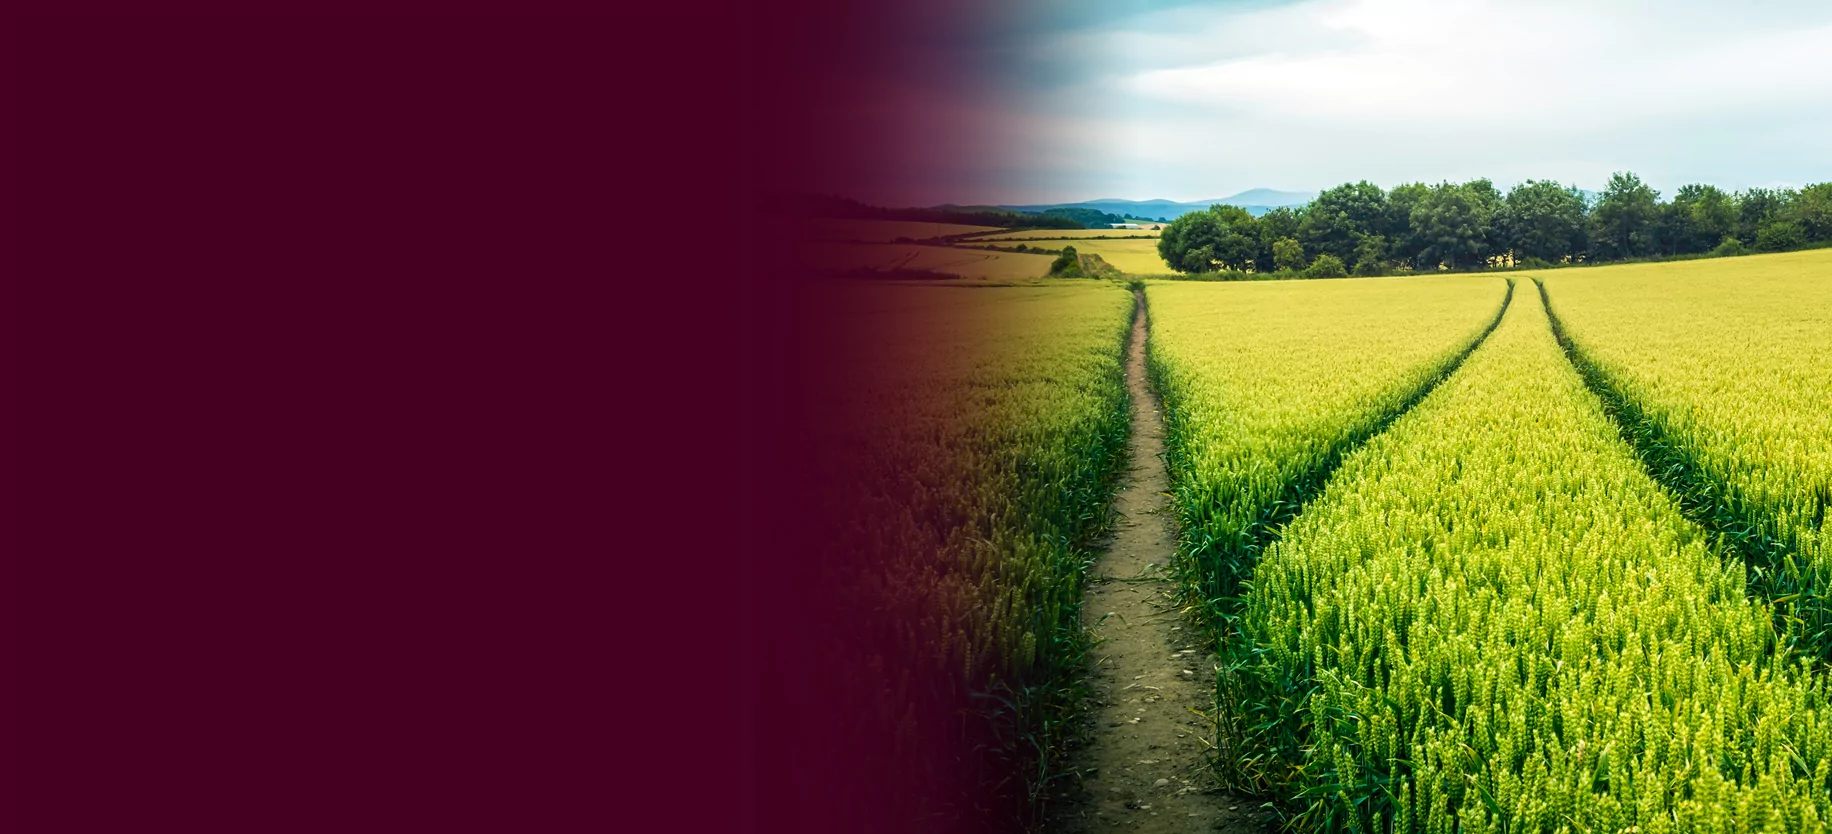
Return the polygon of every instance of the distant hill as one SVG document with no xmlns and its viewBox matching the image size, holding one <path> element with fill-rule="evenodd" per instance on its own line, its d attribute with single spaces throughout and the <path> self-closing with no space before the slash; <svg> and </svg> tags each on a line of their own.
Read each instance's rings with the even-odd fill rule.
<svg viewBox="0 0 1832 834">
<path fill-rule="evenodd" d="M 1305 205 L 1317 196 L 1317 192 L 1305 192 L 1283 191 L 1261 188 L 1256 188 L 1213 201 L 1220 204 L 1243 206 L 1264 206 L 1269 208 Z"/>
<path fill-rule="evenodd" d="M 1293 192 L 1256 188 L 1223 198 L 1185 202 L 1166 200 L 1131 200 L 1108 198 L 1080 202 L 1027 205 L 1002 205 L 997 208 L 1028 212 L 1042 212 L 1054 209 L 1080 208 L 1133 218 L 1170 220 L 1187 213 L 1204 210 L 1211 205 L 1222 204 L 1238 206 L 1259 217 L 1274 208 L 1306 204 L 1316 196 L 1316 192 Z"/>
</svg>

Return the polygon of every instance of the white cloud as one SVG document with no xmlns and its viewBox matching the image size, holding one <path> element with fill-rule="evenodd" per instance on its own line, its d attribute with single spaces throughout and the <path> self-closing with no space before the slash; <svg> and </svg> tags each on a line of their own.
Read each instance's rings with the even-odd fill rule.
<svg viewBox="0 0 1832 834">
<path fill-rule="evenodd" d="M 1634 169 L 1665 190 L 1695 180 L 1732 187 L 1832 178 L 1832 3 L 1506 2 L 1419 0 L 1310 0 L 1271 8 L 1186 7 L 1134 17 L 1115 27 L 1072 32 L 1035 44 L 1035 56 L 1096 55 L 1078 78 L 1027 93 L 1029 110 L 1081 124 L 1033 138 L 1041 152 L 1029 174 L 1040 199 L 1104 196 L 1200 198 L 1252 187 L 1317 188 L 1364 177 L 1389 186 L 1402 181 L 1491 176 L 1503 185 L 1526 178 L 1550 178 L 1595 187 L 1613 170 Z"/>
</svg>

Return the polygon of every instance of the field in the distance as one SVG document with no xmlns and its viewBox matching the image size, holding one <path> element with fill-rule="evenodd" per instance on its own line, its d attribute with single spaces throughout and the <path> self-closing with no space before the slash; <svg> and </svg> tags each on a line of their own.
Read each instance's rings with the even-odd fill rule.
<svg viewBox="0 0 1832 834">
<path fill-rule="evenodd" d="M 940 273 L 964 278 L 1009 281 L 1042 278 L 1048 271 L 1054 256 L 908 244 L 868 244 L 830 242 L 809 244 L 802 254 L 803 262 L 818 270 L 846 270 L 867 269 L 879 271 L 910 270 Z"/>
<path fill-rule="evenodd" d="M 1137 275 L 1164 275 L 1174 272 L 1158 253 L 1158 233 L 1150 231 L 1122 230 L 1091 230 L 1065 231 L 1060 230 L 1020 232 L 969 239 L 966 243 L 1016 241 L 1050 249 L 1073 246 L 1079 254 L 1099 255 L 1108 263 L 1126 273 Z"/>
<path fill-rule="evenodd" d="M 1071 241 L 1066 243 L 1074 246 L 1078 253 L 1098 255 L 1123 272 L 1138 275 L 1165 274 L 1173 272 L 1158 254 L 1156 238 L 1128 240 L 1101 240 Z"/>
<path fill-rule="evenodd" d="M 1006 231 L 996 234 L 973 238 L 973 241 L 1025 241 L 1048 240 L 1073 240 L 1083 238 L 1116 237 L 1135 238 L 1151 238 L 1155 240 L 1162 232 L 1148 228 L 1139 230 L 1119 229 L 1092 228 L 1074 230 L 1052 229 L 1038 229 L 1015 231 Z"/>
<path fill-rule="evenodd" d="M 784 232 L 808 240 L 847 242 L 886 243 L 901 239 L 924 240 L 941 237 L 980 234 L 1000 231 L 996 227 L 909 221 L 858 219 L 813 218 L 795 218 L 786 222 L 789 226 Z"/>
</svg>

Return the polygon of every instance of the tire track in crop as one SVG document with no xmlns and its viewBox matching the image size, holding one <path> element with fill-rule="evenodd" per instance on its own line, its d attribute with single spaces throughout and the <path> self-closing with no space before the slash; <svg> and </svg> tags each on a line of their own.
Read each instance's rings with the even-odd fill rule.
<svg viewBox="0 0 1832 834">
<path fill-rule="evenodd" d="M 1832 622 L 1832 599 L 1828 599 L 1827 589 L 1814 584 L 1817 572 L 1795 564 L 1795 553 L 1788 543 L 1762 533 L 1766 526 L 1737 512 L 1732 487 L 1708 476 L 1684 444 L 1666 432 L 1649 411 L 1614 385 L 1600 366 L 1572 339 L 1552 307 L 1546 286 L 1534 278 L 1555 339 L 1592 394 L 1598 398 L 1624 441 L 1631 447 L 1650 477 L 1668 492 L 1684 517 L 1703 528 L 1727 555 L 1742 559 L 1748 570 L 1750 592 L 1775 606 L 1776 625 L 1804 651 L 1825 661 L 1832 660 L 1832 638 L 1819 627 L 1802 628 L 1802 624 Z"/>
<path fill-rule="evenodd" d="M 1516 282 L 1508 277 L 1504 297 L 1493 318 L 1475 338 L 1405 400 L 1364 429 L 1343 439 L 1309 472 L 1289 484 L 1279 500 L 1269 507 L 1261 521 L 1256 524 L 1241 555 L 1249 571 L 1260 555 L 1281 539 L 1285 529 L 1321 492 L 1347 457 L 1384 433 L 1453 376 L 1501 325 L 1515 294 Z M 1239 740 L 1250 737 L 1238 714 L 1224 699 L 1224 684 L 1235 671 L 1251 661 L 1254 647 L 1241 641 L 1233 625 L 1238 599 L 1230 594 L 1199 613 L 1204 619 L 1205 629 L 1218 636 L 1214 655 L 1216 688 L 1209 693 L 1214 702 L 1215 764 L 1222 782 L 1232 788 L 1256 794 L 1267 789 L 1265 774 L 1253 763 L 1258 751 L 1241 749 Z M 1277 817 L 1288 809 L 1274 809 L 1271 816 Z M 1232 580 L 1237 583 L 1247 578 L 1244 574 Z"/>
<path fill-rule="evenodd" d="M 1116 527 L 1092 571 L 1083 604 L 1083 621 L 1097 641 L 1090 650 L 1089 693 L 1081 744 L 1074 749 L 1051 830 L 1073 832 L 1135 831 L 1140 832 L 1259 832 L 1267 830 L 1254 822 L 1253 802 L 1218 791 L 1208 761 L 1212 723 L 1203 713 L 1213 705 L 1211 641 L 1203 638 L 1181 615 L 1178 586 L 1166 569 L 1174 560 L 1177 536 L 1168 493 L 1171 484 L 1163 461 L 1164 427 L 1158 404 L 1148 384 L 1145 363 L 1150 314 L 1142 291 L 1135 290 L 1136 308 L 1125 365 L 1126 382 L 1133 406 L 1129 442 L 1130 464 L 1115 499 Z"/>
<path fill-rule="evenodd" d="M 1067 801 L 1060 804 L 1053 829 L 1072 832 L 1135 831 L 1159 832 L 1268 831 L 1259 801 L 1221 790 L 1214 781 L 1215 721 L 1206 714 L 1216 703 L 1213 673 L 1220 661 L 1213 632 L 1185 617 L 1184 590 L 1167 569 L 1173 564 L 1178 540 L 1164 461 L 1164 424 L 1147 378 L 1146 353 L 1150 315 L 1142 292 L 1135 292 L 1138 304 L 1126 365 L 1127 383 L 1134 405 L 1130 451 L 1132 464 L 1115 502 L 1116 531 L 1092 574 L 1083 607 L 1084 622 L 1099 641 L 1091 652 L 1090 697 L 1083 744 L 1071 755 Z M 1499 326 L 1516 289 L 1510 279 L 1502 303 L 1487 326 L 1430 379 L 1388 413 L 1342 441 L 1315 468 L 1293 481 L 1256 526 L 1248 551 L 1256 555 L 1277 540 L 1284 527 L 1319 492 L 1347 455 L 1384 431 L 1456 372 Z"/>
<path fill-rule="evenodd" d="M 1515 283 L 1510 277 L 1502 302 L 1491 321 L 1474 339 L 1413 392 L 1376 420 L 1340 439 L 1313 468 L 1288 482 L 1279 497 L 1264 509 L 1260 518 L 1247 533 L 1246 543 L 1233 552 L 1214 554 L 1214 564 L 1234 567 L 1234 571 L 1220 570 L 1221 575 L 1203 578 L 1212 585 L 1201 606 L 1205 625 L 1217 630 L 1231 614 L 1240 583 L 1246 579 L 1261 554 L 1278 540 L 1284 527 L 1300 514 L 1307 503 L 1319 495 L 1331 477 L 1349 455 L 1385 431 L 1454 374 L 1500 325 L 1515 292 Z"/>
</svg>

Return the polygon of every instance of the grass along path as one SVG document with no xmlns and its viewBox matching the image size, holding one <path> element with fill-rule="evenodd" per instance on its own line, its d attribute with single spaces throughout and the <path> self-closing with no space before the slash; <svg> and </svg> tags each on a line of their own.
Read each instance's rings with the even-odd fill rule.
<svg viewBox="0 0 1832 834">
<path fill-rule="evenodd" d="M 1058 806 L 1056 830 L 1071 832 L 1138 831 L 1142 832 L 1263 831 L 1252 820 L 1256 812 L 1251 801 L 1219 792 L 1208 761 L 1213 722 L 1202 713 L 1213 706 L 1214 657 L 1207 641 L 1181 616 L 1176 579 L 1166 573 L 1176 554 L 1176 531 L 1168 493 L 1171 484 L 1163 462 L 1164 424 L 1147 382 L 1145 358 L 1149 313 L 1140 291 L 1125 365 L 1126 383 L 1133 405 L 1129 445 L 1130 465 L 1115 501 L 1116 524 L 1104 554 L 1092 570 L 1082 609 L 1085 623 L 1098 642 L 1090 652 L 1089 697 L 1083 746 L 1071 753 L 1067 799 Z"/>
</svg>

